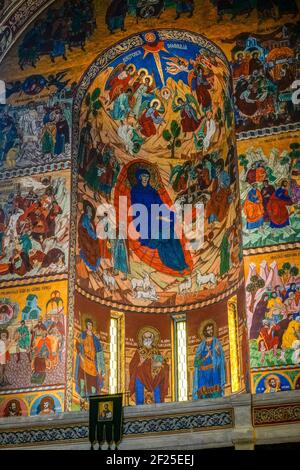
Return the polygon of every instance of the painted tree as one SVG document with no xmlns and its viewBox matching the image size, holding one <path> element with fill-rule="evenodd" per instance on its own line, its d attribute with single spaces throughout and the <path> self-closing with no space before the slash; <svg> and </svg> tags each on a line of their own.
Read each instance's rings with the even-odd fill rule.
<svg viewBox="0 0 300 470">
<path fill-rule="evenodd" d="M 101 91 L 100 88 L 95 88 L 95 90 L 90 94 L 91 93 L 87 93 L 85 100 L 85 103 L 87 107 L 87 113 L 86 120 L 88 121 L 91 114 L 94 116 L 92 117 L 97 117 L 98 115 L 99 110 L 102 108 L 102 104 L 99 98 L 100 98 Z"/>
<path fill-rule="evenodd" d="M 173 120 L 171 123 L 170 130 L 166 129 L 163 132 L 163 138 L 168 142 L 168 146 L 167 147 L 171 152 L 171 158 L 175 158 L 175 154 L 176 148 L 180 148 L 182 145 L 182 141 L 180 140 L 181 128 L 177 121 Z"/>
<path fill-rule="evenodd" d="M 295 277 L 299 274 L 299 270 L 298 267 L 294 266 L 287 262 L 288 263 L 284 263 L 278 273 L 282 280 L 284 285 L 286 285 L 290 282 L 293 280 L 291 279 Z"/>
<path fill-rule="evenodd" d="M 251 301 L 249 307 L 249 309 L 252 313 L 254 309 L 255 299 L 256 293 L 265 286 L 265 282 L 260 276 L 256 275 L 255 275 L 250 278 L 250 282 L 246 287 L 246 291 L 250 293 L 251 293 Z"/>
<path fill-rule="evenodd" d="M 280 162 L 282 166 L 288 164 L 289 166 L 289 179 L 291 178 L 293 170 L 295 166 L 299 169 L 300 165 L 300 144 L 298 143 L 294 143 L 290 144 L 290 146 L 291 151 L 283 158 L 282 158 Z"/>
</svg>

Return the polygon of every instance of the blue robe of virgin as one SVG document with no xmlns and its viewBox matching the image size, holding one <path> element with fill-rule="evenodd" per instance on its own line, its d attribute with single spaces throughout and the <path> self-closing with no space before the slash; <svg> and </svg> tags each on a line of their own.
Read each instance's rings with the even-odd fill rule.
<svg viewBox="0 0 300 470">
<path fill-rule="evenodd" d="M 139 239 L 141 245 L 153 249 L 157 249 L 161 262 L 167 267 L 175 271 L 182 272 L 189 267 L 188 266 L 185 260 L 183 249 L 180 240 L 175 238 L 175 213 L 169 210 L 162 200 L 158 192 L 151 186 L 149 181 L 147 186 L 143 186 L 140 179 L 142 175 L 150 175 L 148 171 L 138 170 L 136 174 L 138 184 L 131 189 L 131 204 L 133 205 L 137 204 L 144 205 L 147 210 L 147 219 L 144 224 L 148 224 L 148 237 Z M 152 206 L 157 205 L 163 209 L 163 217 L 167 214 L 170 222 L 160 220 L 157 234 L 155 234 L 155 238 L 151 238 L 153 234 L 151 232 L 151 220 Z M 140 217 L 137 215 L 132 219 L 137 232 L 141 232 Z M 164 239 L 167 233 L 171 234 L 168 238 Z"/>
<path fill-rule="evenodd" d="M 213 338 L 209 348 L 212 354 L 212 357 L 210 356 L 204 360 L 204 359 L 208 352 L 207 342 L 204 339 L 199 345 L 196 352 L 194 368 L 193 395 L 194 400 L 199 400 L 198 392 L 202 387 L 211 388 L 217 385 L 219 386 L 219 390 L 201 397 L 202 398 L 214 398 L 223 396 L 226 381 L 225 366 L 225 355 L 221 343 L 217 338 Z M 218 345 L 219 355 L 216 349 L 217 344 Z M 200 369 L 201 365 L 205 370 Z"/>
</svg>

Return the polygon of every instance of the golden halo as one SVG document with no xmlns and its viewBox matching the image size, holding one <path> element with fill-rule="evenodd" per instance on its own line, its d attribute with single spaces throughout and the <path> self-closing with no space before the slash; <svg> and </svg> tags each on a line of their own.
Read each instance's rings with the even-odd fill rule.
<svg viewBox="0 0 300 470">
<path fill-rule="evenodd" d="M 140 70 L 139 68 L 138 75 L 139 77 L 143 71 L 146 75 L 147 77 L 148 74 L 148 70 L 145 68 L 141 68 Z"/>
<path fill-rule="evenodd" d="M 127 171 L 127 179 L 131 187 L 135 186 L 138 183 L 136 179 L 136 171 L 139 169 L 144 169 L 148 170 L 150 174 L 150 178 L 151 186 L 157 190 L 162 188 L 162 184 L 158 167 L 154 164 L 152 164 L 146 161 L 138 161 L 131 164 Z"/>
<path fill-rule="evenodd" d="M 282 178 L 279 183 L 280 185 L 280 186 L 284 183 L 282 182 L 287 182 L 289 185 L 289 182 L 287 178 Z"/>
<path fill-rule="evenodd" d="M 161 107 L 161 101 L 158 99 L 153 99 L 150 105 L 152 108 L 157 101 L 158 105 L 157 109 L 158 111 Z"/>
<path fill-rule="evenodd" d="M 214 329 L 213 336 L 216 337 L 218 336 L 218 327 L 216 323 L 213 319 L 209 319 L 204 321 L 200 324 L 198 331 L 199 338 L 202 340 L 206 338 L 204 335 L 204 331 L 207 326 L 207 325 L 212 324 Z"/>
<path fill-rule="evenodd" d="M 251 55 L 253 58 L 254 54 L 258 54 L 260 57 L 260 51 L 259 50 L 255 50 L 251 52 Z"/>
<path fill-rule="evenodd" d="M 79 311 L 79 317 L 81 328 L 81 333 L 85 331 L 86 331 L 86 320 L 91 320 L 93 324 L 93 332 L 96 333 L 94 332 L 98 333 L 97 330 L 98 324 L 97 326 L 97 321 L 89 314 L 88 313 L 82 314 Z"/>
<path fill-rule="evenodd" d="M 276 382 L 276 388 L 279 388 L 280 386 L 280 380 L 278 376 L 274 374 L 271 374 L 266 376 L 264 381 L 264 385 L 266 389 L 269 388 L 269 384 L 268 384 L 271 379 L 274 379 Z"/>
<path fill-rule="evenodd" d="M 238 51 L 234 56 L 235 61 L 237 58 L 238 60 L 238 55 L 242 54 L 243 58 L 245 58 L 245 52 L 243 51 Z"/>
<path fill-rule="evenodd" d="M 180 99 L 184 101 L 184 98 L 183 98 L 179 96 L 180 97 L 177 97 L 175 101 L 178 106 L 179 103 L 179 99 Z"/>
<path fill-rule="evenodd" d="M 149 85 L 150 87 L 153 83 L 153 76 L 149 75 L 148 75 L 147 76 L 143 78 L 143 83 L 145 84 L 147 78 L 150 79 Z"/>
<path fill-rule="evenodd" d="M 144 333 L 149 332 L 153 334 L 153 346 L 156 347 L 160 341 L 160 334 L 159 330 L 154 327 L 150 326 L 145 326 L 140 329 L 137 335 L 137 339 L 139 347 L 142 347 L 143 345 L 143 337 Z"/>
<path fill-rule="evenodd" d="M 163 87 L 162 89 L 161 87 L 160 94 L 163 98 L 164 93 L 167 92 L 168 96 L 169 94 L 168 98 L 170 97 L 172 93 L 170 89 L 167 87 Z"/>
<path fill-rule="evenodd" d="M 131 67 L 133 68 L 133 70 L 130 74 L 130 75 L 134 75 L 136 72 L 136 66 L 132 63 L 128 64 L 126 67 L 126 71 L 128 71 L 128 68 Z"/>
</svg>

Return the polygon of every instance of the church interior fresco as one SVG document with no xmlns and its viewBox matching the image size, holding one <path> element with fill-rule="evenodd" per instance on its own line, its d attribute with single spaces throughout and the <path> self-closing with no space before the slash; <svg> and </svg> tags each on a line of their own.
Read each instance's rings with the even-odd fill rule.
<svg viewBox="0 0 300 470">
<path fill-rule="evenodd" d="M 0 106 L 0 295 L 0 328 L 5 357 L 1 365 L 0 416 L 26 416 L 84 409 L 86 393 L 110 392 L 111 344 L 111 320 L 115 311 L 122 344 L 122 366 L 118 365 L 118 389 L 126 394 L 129 405 L 174 401 L 178 396 L 174 316 L 183 315 L 186 326 L 187 400 L 229 395 L 233 392 L 228 307 L 231 298 L 237 296 L 238 392 L 267 393 L 300 388 L 299 205 L 299 136 L 300 108 L 292 103 L 293 82 L 299 78 L 299 4 L 295 1 L 173 1 L 153 2 L 153 9 L 138 10 L 141 17 L 136 18 L 136 1 L 109 0 L 54 1 L 16 40 L 0 65 L 0 79 L 6 82 L 7 104 Z M 175 203 L 183 195 L 205 202 L 204 250 L 190 256 L 183 242 L 176 246 L 181 253 L 176 269 L 170 256 L 130 241 L 126 243 L 97 242 L 97 232 L 109 225 L 99 203 L 116 203 L 119 194 L 140 200 L 139 179 L 143 173 L 149 177 L 148 188 L 158 201 Z M 199 373 L 205 343 L 206 321 L 213 334 L 213 363 L 219 377 L 208 393 Z M 152 340 L 152 355 L 148 361 L 154 372 L 138 370 L 138 360 L 145 352 L 143 341 Z M 0 52 L 8 45 L 8 32 L 0 29 Z M 94 359 L 86 358 L 89 346 Z"/>
</svg>

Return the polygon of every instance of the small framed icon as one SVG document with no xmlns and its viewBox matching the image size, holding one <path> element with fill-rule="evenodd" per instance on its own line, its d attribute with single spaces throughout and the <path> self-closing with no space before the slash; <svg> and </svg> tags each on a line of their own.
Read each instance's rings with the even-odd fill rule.
<svg viewBox="0 0 300 470">
<path fill-rule="evenodd" d="M 103 422 L 113 421 L 113 401 L 109 401 L 107 402 L 100 402 L 98 405 L 98 421 Z"/>
</svg>

